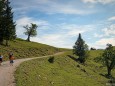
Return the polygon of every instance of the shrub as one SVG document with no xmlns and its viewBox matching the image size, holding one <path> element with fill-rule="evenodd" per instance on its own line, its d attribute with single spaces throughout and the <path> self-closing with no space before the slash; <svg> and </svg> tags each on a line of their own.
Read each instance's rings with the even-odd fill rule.
<svg viewBox="0 0 115 86">
<path fill-rule="evenodd" d="M 52 56 L 47 60 L 51 63 L 54 63 L 54 56 Z"/>
</svg>

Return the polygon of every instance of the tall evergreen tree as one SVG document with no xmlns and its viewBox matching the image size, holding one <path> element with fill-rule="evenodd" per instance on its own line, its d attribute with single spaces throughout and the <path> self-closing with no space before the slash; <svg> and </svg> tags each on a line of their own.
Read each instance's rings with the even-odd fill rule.
<svg viewBox="0 0 115 86">
<path fill-rule="evenodd" d="M 6 13 L 5 11 L 6 15 L 4 17 L 4 22 L 3 20 L 4 26 L 4 38 L 6 41 L 6 47 L 8 45 L 8 41 L 15 38 L 16 34 L 16 31 L 15 26 L 16 26 L 14 21 L 13 23 L 13 14 L 11 6 L 10 8 L 10 4 L 9 0 L 7 0 L 5 1 L 6 9 L 5 8 Z"/>
<path fill-rule="evenodd" d="M 30 41 L 30 37 L 33 37 L 37 35 L 37 31 L 36 30 L 38 26 L 35 24 L 31 23 L 31 26 L 25 25 L 27 26 L 22 26 L 27 30 L 23 33 L 26 35 L 28 35 L 27 41 Z"/>
<path fill-rule="evenodd" d="M 4 26 L 3 19 L 4 21 L 5 9 L 5 5 L 4 0 L 0 0 L 0 44 L 3 44 L 4 31 L 3 26 Z"/>
<path fill-rule="evenodd" d="M 15 26 L 16 26 L 14 22 L 13 23 L 13 18 L 12 7 L 11 9 L 9 0 L 0 0 L 0 43 L 2 44 L 4 39 L 5 41 L 6 39 L 6 45 L 8 45 L 8 41 L 15 38 L 16 34 L 16 31 Z"/>
<path fill-rule="evenodd" d="M 74 47 L 73 48 L 73 53 L 78 56 L 79 56 L 78 60 L 82 63 L 84 63 L 86 59 L 87 55 L 88 45 L 86 45 L 84 40 L 82 38 L 80 32 L 77 40 L 75 43 Z"/>
</svg>

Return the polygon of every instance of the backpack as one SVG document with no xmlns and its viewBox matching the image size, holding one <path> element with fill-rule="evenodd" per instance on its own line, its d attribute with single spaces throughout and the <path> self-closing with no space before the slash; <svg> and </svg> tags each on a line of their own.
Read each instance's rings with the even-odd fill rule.
<svg viewBox="0 0 115 86">
<path fill-rule="evenodd" d="M 13 55 L 10 59 L 10 60 L 14 60 L 15 59 Z"/>
</svg>

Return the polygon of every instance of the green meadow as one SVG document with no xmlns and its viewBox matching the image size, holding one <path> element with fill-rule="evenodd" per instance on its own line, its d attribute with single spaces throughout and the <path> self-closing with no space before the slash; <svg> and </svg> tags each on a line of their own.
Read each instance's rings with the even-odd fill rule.
<svg viewBox="0 0 115 86">
<path fill-rule="evenodd" d="M 8 54 L 9 52 L 13 52 L 15 59 L 27 58 L 34 57 L 42 56 L 49 55 L 59 52 L 64 51 L 66 51 L 70 49 L 66 49 L 58 48 L 44 44 L 33 42 L 28 42 L 22 39 L 18 38 L 17 39 L 13 41 L 9 41 L 9 46 L 0 45 L 0 55 L 1 53 L 4 57 L 3 60 L 8 60 Z"/>
<path fill-rule="evenodd" d="M 105 78 L 107 73 L 106 67 L 103 66 L 101 62 L 97 61 L 96 58 L 100 56 L 100 54 L 104 51 L 100 50 L 93 50 L 95 51 L 90 51 L 90 54 L 85 64 L 81 64 L 75 60 L 77 57 L 73 55 L 71 51 L 65 52 L 64 54 L 56 56 L 48 57 L 44 58 L 36 59 L 22 63 L 17 69 L 15 73 L 16 82 L 16 86 L 106 86 L 108 85 L 113 86 L 109 83 L 112 82 L 112 79 Z M 115 70 L 113 70 L 112 73 L 113 77 L 115 77 Z M 51 62 L 50 63 L 49 59 L 53 58 L 53 61 Z M 74 59 L 69 57 L 74 57 Z"/>
<path fill-rule="evenodd" d="M 111 82 L 115 82 L 115 70 L 112 70 L 113 79 L 112 77 L 111 79 L 106 77 L 107 71 L 106 67 L 102 64 L 101 60 L 99 57 L 103 52 L 103 50 L 91 50 L 89 51 L 89 55 L 85 63 L 86 64 L 82 64 L 77 61 L 76 60 L 77 56 L 73 55 L 72 50 L 68 49 L 61 48 L 57 48 L 52 46 L 47 45 L 34 42 L 28 42 L 24 40 L 17 38 L 16 40 L 12 41 L 9 42 L 9 46 L 8 47 L 6 46 L 0 45 L 0 53 L 4 56 L 3 61 L 8 60 L 8 54 L 11 50 L 13 52 L 16 59 L 26 58 L 30 58 L 42 56 L 51 55 L 60 52 L 65 52 L 61 54 L 54 56 L 50 56 L 42 58 L 32 60 L 23 62 L 17 69 L 15 72 L 14 77 L 15 75 L 16 86 L 105 86 L 109 85 L 112 86 Z"/>
</svg>

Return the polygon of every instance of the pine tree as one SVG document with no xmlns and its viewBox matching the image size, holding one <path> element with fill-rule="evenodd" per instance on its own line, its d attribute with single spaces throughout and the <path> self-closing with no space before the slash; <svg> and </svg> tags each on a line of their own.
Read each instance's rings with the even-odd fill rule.
<svg viewBox="0 0 115 86">
<path fill-rule="evenodd" d="M 0 0 L 0 44 L 3 44 L 4 32 L 4 28 L 3 27 L 4 25 L 3 20 L 4 22 L 5 9 L 5 5 L 4 0 Z"/>
<path fill-rule="evenodd" d="M 16 36 L 16 31 L 15 26 L 16 26 L 14 22 L 13 23 L 13 18 L 12 7 L 11 9 L 9 0 L 0 0 L 0 44 L 3 44 L 3 40 L 6 40 L 6 45 L 8 45 L 8 41 L 15 38 Z"/>
<path fill-rule="evenodd" d="M 77 40 L 78 41 L 76 41 L 74 46 L 73 49 L 73 53 L 78 56 L 79 56 L 78 60 L 82 63 L 84 63 L 86 59 L 88 52 L 87 54 L 88 46 L 89 45 L 86 45 L 84 40 L 82 38 L 80 32 Z"/>
<path fill-rule="evenodd" d="M 16 35 L 16 31 L 15 26 L 16 26 L 14 21 L 13 23 L 13 18 L 12 7 L 11 9 L 9 0 L 7 0 L 5 1 L 6 7 L 5 11 L 7 12 L 5 12 L 6 14 L 4 17 L 4 22 L 3 20 L 4 26 L 4 38 L 6 41 L 6 46 L 8 46 L 8 41 L 14 39 Z"/>
<path fill-rule="evenodd" d="M 35 24 L 31 23 L 31 26 L 25 25 L 27 26 L 23 26 L 26 30 L 27 31 L 23 33 L 26 35 L 28 35 L 27 41 L 30 41 L 30 37 L 36 36 L 37 35 L 37 31 L 36 30 L 38 26 Z"/>
</svg>

